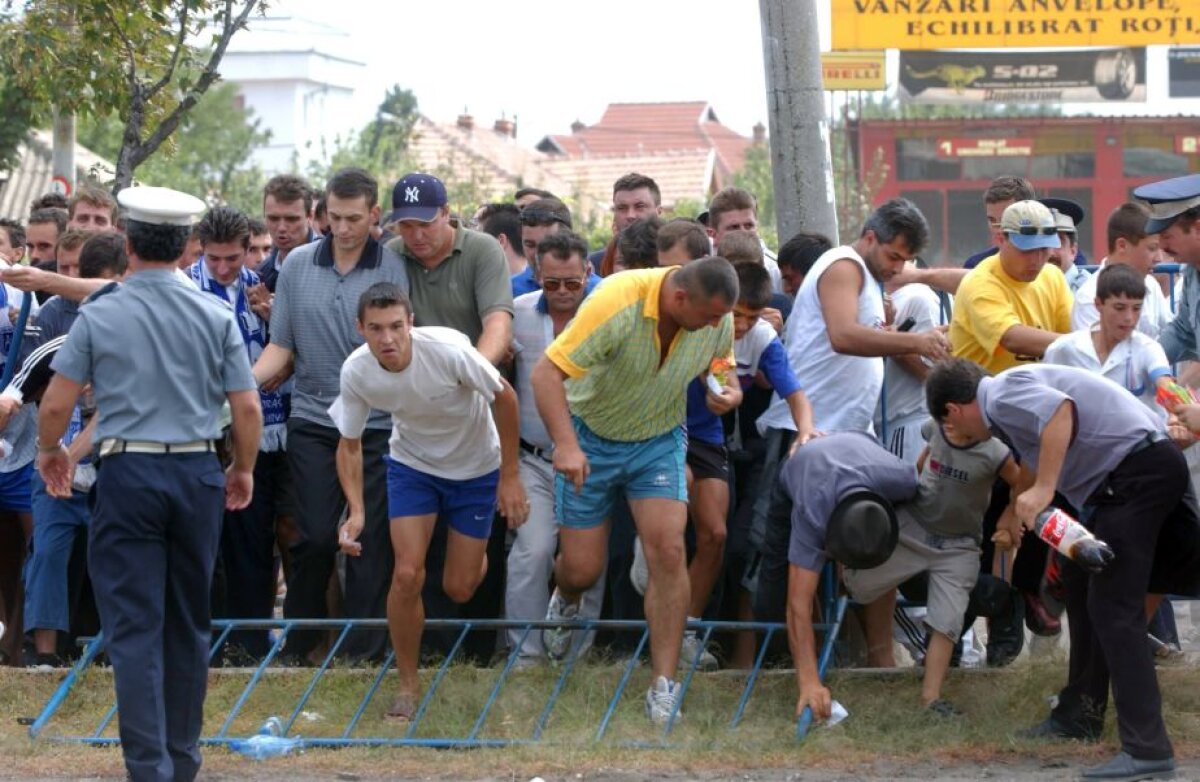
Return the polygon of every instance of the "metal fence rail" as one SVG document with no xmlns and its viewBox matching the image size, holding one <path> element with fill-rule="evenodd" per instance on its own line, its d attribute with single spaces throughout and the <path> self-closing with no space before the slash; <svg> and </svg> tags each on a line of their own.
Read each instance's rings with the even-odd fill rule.
<svg viewBox="0 0 1200 782">
<path fill-rule="evenodd" d="M 365 687 L 349 720 L 327 735 L 304 736 L 305 747 L 380 746 L 408 746 L 438 748 L 467 748 L 527 745 L 544 741 L 544 731 L 573 674 L 581 670 L 574 655 L 557 667 L 551 687 L 538 708 L 532 728 L 525 736 L 488 736 L 485 730 L 493 709 L 512 677 L 520 646 L 508 654 L 469 729 L 463 734 L 423 736 L 420 732 L 434 708 L 436 695 L 456 672 L 453 663 L 462 661 L 465 640 L 471 632 L 516 629 L 526 635 L 552 625 L 543 621 L 429 619 L 426 629 L 455 631 L 455 640 L 433 673 L 413 717 L 402 736 L 360 735 L 359 725 L 395 662 L 390 652 Z M 245 737 L 232 731 L 239 716 L 248 721 L 247 702 L 267 679 L 266 674 L 282 649 L 290 632 L 305 629 L 325 629 L 337 635 L 321 662 L 312 669 L 309 680 L 283 721 L 283 735 L 291 735 L 318 685 L 334 670 L 340 648 L 351 631 L 387 627 L 384 619 L 356 620 L 214 620 L 214 639 L 210 649 L 210 662 L 214 660 L 232 632 L 244 630 L 274 630 L 272 646 L 251 671 L 247 682 L 214 731 L 200 739 L 207 746 L 228 745 Z M 30 737 L 95 745 L 119 744 L 111 728 L 118 707 L 114 700 L 93 728 L 79 733 L 56 733 L 49 729 L 56 714 L 68 701 L 105 646 L 102 634 L 88 641 L 80 659 L 74 664 L 29 729 Z M 644 621 L 578 620 L 564 624 L 580 631 L 625 631 L 639 634 L 636 647 L 620 664 L 620 676 L 592 738 L 596 743 L 605 740 L 650 636 Z M 771 639 L 786 628 L 780 623 L 693 621 L 687 626 L 699 632 L 706 644 L 716 632 L 752 631 L 760 635 L 761 645 L 752 668 L 747 673 L 729 720 L 729 729 L 736 729 L 744 717 L 762 673 Z M 844 597 L 821 600 L 825 620 L 813 626 L 823 636 L 819 647 L 820 675 L 825 676 L 848 601 Z M 692 684 L 700 662 L 700 655 L 681 663 L 681 703 Z M 621 742 L 631 746 L 663 747 L 675 724 L 674 714 L 653 742 Z M 270 715 L 260 714 L 253 717 L 260 723 Z M 827 589 L 833 584 L 831 573 L 826 580 Z"/>
</svg>

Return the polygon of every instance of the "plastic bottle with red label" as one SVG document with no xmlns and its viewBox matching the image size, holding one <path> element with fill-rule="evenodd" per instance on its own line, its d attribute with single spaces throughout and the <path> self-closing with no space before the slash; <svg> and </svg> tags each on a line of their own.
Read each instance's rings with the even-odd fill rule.
<svg viewBox="0 0 1200 782">
<path fill-rule="evenodd" d="M 1048 508 L 1039 515 L 1034 524 L 1034 531 L 1042 540 L 1079 565 L 1092 573 L 1098 573 L 1104 570 L 1115 557 L 1114 552 L 1106 543 L 1096 538 L 1081 524 L 1060 509 Z"/>
</svg>

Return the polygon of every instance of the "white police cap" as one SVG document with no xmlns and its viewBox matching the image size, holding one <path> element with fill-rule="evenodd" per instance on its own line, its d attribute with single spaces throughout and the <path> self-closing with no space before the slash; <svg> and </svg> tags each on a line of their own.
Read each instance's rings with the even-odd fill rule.
<svg viewBox="0 0 1200 782">
<path fill-rule="evenodd" d="M 130 220 L 155 225 L 191 226 L 193 217 L 204 212 L 207 208 L 204 202 L 194 196 L 169 188 L 140 186 L 124 188 L 117 195 L 118 202 L 125 211 L 126 218 Z"/>
</svg>

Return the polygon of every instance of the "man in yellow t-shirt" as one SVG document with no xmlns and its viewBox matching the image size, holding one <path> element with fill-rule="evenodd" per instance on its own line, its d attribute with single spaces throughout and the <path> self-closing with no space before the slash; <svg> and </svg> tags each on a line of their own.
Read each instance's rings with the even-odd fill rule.
<svg viewBox="0 0 1200 782">
<path fill-rule="evenodd" d="M 1069 332 L 1073 297 L 1060 268 L 1047 264 L 1051 249 L 1060 245 L 1055 219 L 1050 209 L 1035 200 L 1018 201 L 1006 208 L 994 237 L 998 250 L 997 254 L 985 260 L 964 278 L 958 290 L 949 336 L 955 356 L 973 360 L 993 374 L 1025 362 L 1039 361 L 1050 343 L 1060 335 Z"/>
<path fill-rule="evenodd" d="M 555 514 L 560 525 L 559 550 L 555 568 L 556 589 L 547 609 L 547 621 L 555 623 L 541 632 L 547 655 L 560 660 L 570 648 L 572 628 L 561 623 L 576 616 L 581 595 L 597 580 L 606 561 L 610 510 L 619 493 L 628 499 L 650 570 L 645 610 L 650 632 L 652 686 L 646 697 L 647 714 L 658 724 L 677 718 L 681 689 L 673 679 L 680 652 L 690 593 L 683 537 L 687 514 L 685 413 L 687 388 L 694 377 L 708 374 L 714 359 L 733 362 L 732 308 L 738 298 L 738 280 L 732 266 L 720 257 L 708 257 L 684 266 L 628 271 L 611 276 L 584 301 L 574 319 L 547 349 L 530 377 L 538 409 L 554 444 Z M 735 375 L 711 386 L 705 403 L 715 414 L 721 415 L 739 405 L 742 394 Z"/>
</svg>

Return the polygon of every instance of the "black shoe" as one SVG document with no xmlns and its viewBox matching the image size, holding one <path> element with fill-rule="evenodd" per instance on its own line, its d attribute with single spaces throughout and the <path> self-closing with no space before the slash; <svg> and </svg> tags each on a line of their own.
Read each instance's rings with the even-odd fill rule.
<svg viewBox="0 0 1200 782">
<path fill-rule="evenodd" d="M 1088 769 L 1082 773 L 1081 778 L 1087 780 L 1150 780 L 1175 778 L 1175 764 L 1173 758 L 1157 760 L 1143 760 L 1134 758 L 1122 750 L 1110 761 Z"/>
<path fill-rule="evenodd" d="M 1053 717 L 1048 717 L 1043 721 L 1030 728 L 1019 731 L 1016 735 L 1021 739 L 1044 740 L 1077 740 L 1091 742 L 1098 741 L 1100 729 L 1091 730 L 1078 726 L 1061 723 Z"/>
<path fill-rule="evenodd" d="M 931 716 L 944 720 L 956 720 L 965 717 L 964 713 L 947 700 L 938 698 L 928 704 L 925 708 L 925 712 Z"/>
<path fill-rule="evenodd" d="M 37 653 L 26 657 L 27 661 L 25 667 L 28 669 L 42 671 L 50 671 L 63 668 L 68 667 L 67 663 L 55 653 Z"/>
<path fill-rule="evenodd" d="M 1008 601 L 1001 613 L 989 620 L 989 633 L 987 645 L 987 667 L 1005 667 L 1016 659 L 1023 649 L 1025 640 L 1024 615 L 1024 602 L 1017 590 L 1010 588 Z"/>
</svg>

